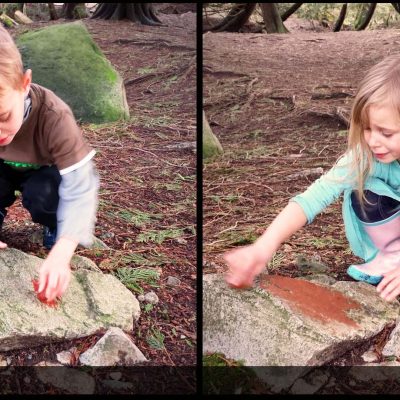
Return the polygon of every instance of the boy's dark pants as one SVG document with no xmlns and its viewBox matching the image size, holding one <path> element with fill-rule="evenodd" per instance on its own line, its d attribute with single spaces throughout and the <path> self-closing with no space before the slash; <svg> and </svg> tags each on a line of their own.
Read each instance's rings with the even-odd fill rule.
<svg viewBox="0 0 400 400">
<path fill-rule="evenodd" d="M 57 224 L 56 214 L 59 201 L 58 189 L 61 181 L 61 177 L 56 166 L 45 166 L 35 170 L 19 171 L 11 167 L 0 160 L 0 211 L 3 215 L 3 219 L 6 214 L 6 208 L 12 205 L 16 199 L 15 193 L 16 189 L 22 193 L 22 205 L 30 212 L 33 222 L 41 224 L 52 229 L 56 228 Z"/>
</svg>

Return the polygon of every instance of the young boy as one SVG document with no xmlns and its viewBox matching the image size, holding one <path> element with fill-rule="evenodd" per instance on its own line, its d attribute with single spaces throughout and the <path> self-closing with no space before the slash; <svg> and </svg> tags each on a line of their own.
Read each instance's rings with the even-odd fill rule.
<svg viewBox="0 0 400 400">
<path fill-rule="evenodd" d="M 22 193 L 22 204 L 30 213 L 33 221 L 44 226 L 43 243 L 50 251 L 39 272 L 39 292 L 43 292 L 49 302 L 61 296 L 67 288 L 71 277 L 70 261 L 78 244 L 86 246 L 91 244 L 97 206 L 97 197 L 99 178 L 91 159 L 95 153 L 85 141 L 69 107 L 51 91 L 32 83 L 32 70 L 24 71 L 21 56 L 10 35 L 4 28 L 0 26 L 0 227 L 7 213 L 6 209 L 15 201 L 15 189 Z M 8 245 L 0 241 L 0 249 L 4 249 Z"/>
</svg>

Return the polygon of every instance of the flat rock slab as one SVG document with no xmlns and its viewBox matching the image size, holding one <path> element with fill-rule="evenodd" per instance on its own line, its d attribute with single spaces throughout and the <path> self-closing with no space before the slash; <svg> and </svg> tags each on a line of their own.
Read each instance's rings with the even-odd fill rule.
<svg viewBox="0 0 400 400">
<path fill-rule="evenodd" d="M 276 275 L 268 275 L 262 278 L 259 287 L 248 290 L 238 290 L 229 288 L 221 275 L 213 274 L 203 276 L 203 316 L 204 320 L 203 333 L 203 353 L 222 353 L 229 358 L 242 361 L 249 366 L 315 366 L 322 365 L 338 357 L 356 345 L 376 335 L 386 326 L 394 324 L 399 312 L 399 302 L 388 303 L 379 297 L 374 287 L 365 283 L 341 281 L 330 286 Z"/>
<path fill-rule="evenodd" d="M 24 253 L 15 249 L 5 249 L 0 252 L 0 330 L 0 351 L 7 351 L 13 349 L 39 345 L 55 341 L 68 340 L 91 335 L 102 330 L 107 330 L 110 326 L 115 326 L 127 331 L 133 329 L 133 323 L 140 317 L 140 306 L 135 296 L 114 276 L 84 269 L 80 269 L 72 273 L 70 285 L 55 309 L 41 303 L 33 290 L 32 279 L 37 279 L 42 259 Z"/>
</svg>

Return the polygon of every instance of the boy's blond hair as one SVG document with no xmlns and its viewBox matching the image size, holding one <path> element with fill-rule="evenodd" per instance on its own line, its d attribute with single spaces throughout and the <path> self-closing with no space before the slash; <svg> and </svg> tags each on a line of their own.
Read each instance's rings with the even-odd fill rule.
<svg viewBox="0 0 400 400">
<path fill-rule="evenodd" d="M 10 88 L 20 91 L 23 91 L 23 77 L 24 73 L 23 69 L 23 65 L 20 53 L 11 36 L 0 24 L 0 95 Z"/>
<path fill-rule="evenodd" d="M 373 157 L 371 150 L 365 140 L 364 131 L 369 125 L 368 112 L 368 108 L 372 105 L 381 105 L 383 104 L 391 106 L 400 119 L 400 54 L 396 54 L 387 57 L 383 60 L 371 68 L 360 84 L 352 108 L 347 151 L 351 153 L 352 157 L 352 165 L 350 170 L 356 172 L 356 186 L 361 204 L 364 204 L 365 200 L 363 191 L 365 182 L 367 178 L 372 171 Z"/>
</svg>

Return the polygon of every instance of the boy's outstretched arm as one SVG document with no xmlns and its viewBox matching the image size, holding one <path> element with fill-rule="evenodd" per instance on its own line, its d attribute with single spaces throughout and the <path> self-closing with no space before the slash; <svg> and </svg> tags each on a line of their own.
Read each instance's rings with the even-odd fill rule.
<svg viewBox="0 0 400 400">
<path fill-rule="evenodd" d="M 228 265 L 229 269 L 226 275 L 226 281 L 231 286 L 239 288 L 250 287 L 254 279 L 267 265 L 280 245 L 307 223 L 307 218 L 301 206 L 294 202 L 290 202 L 277 216 L 272 222 L 266 230 L 253 244 L 229 251 L 225 253 L 224 258 Z"/>
<path fill-rule="evenodd" d="M 76 248 L 79 243 L 85 246 L 90 245 L 92 241 L 98 201 L 97 197 L 99 185 L 99 177 L 92 161 L 88 162 L 74 170 L 62 175 L 62 181 L 59 188 L 60 199 L 57 211 L 57 240 L 55 244 L 40 268 L 39 277 L 39 293 L 43 290 L 47 301 L 52 301 L 57 297 L 61 297 L 67 288 L 71 277 L 70 262 Z"/>
</svg>

